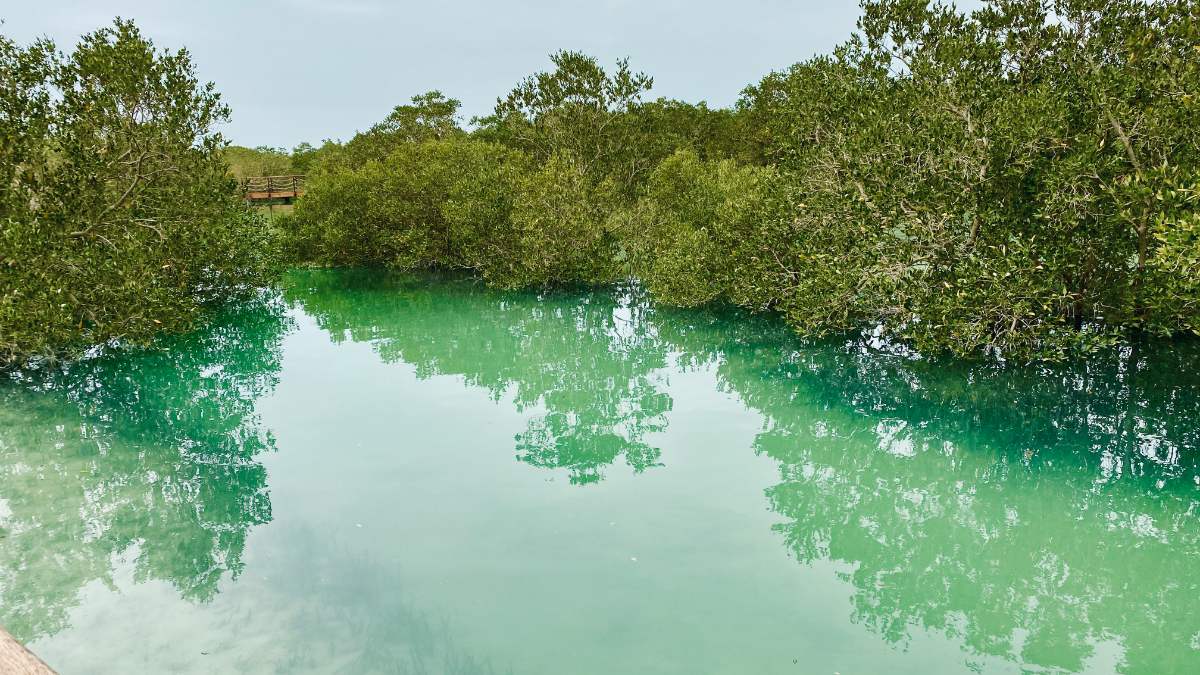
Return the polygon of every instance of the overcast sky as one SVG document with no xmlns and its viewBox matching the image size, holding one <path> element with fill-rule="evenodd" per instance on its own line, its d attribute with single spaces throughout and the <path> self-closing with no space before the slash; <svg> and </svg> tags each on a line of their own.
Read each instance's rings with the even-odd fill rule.
<svg viewBox="0 0 1200 675">
<path fill-rule="evenodd" d="M 633 67 L 654 76 L 653 97 L 664 96 L 725 106 L 734 103 L 740 90 L 769 72 L 830 49 L 852 33 L 859 12 L 856 0 L 594 0 L 579 2 L 461 0 L 452 3 L 371 0 L 0 0 L 0 32 L 20 42 L 47 35 L 66 50 L 83 33 L 110 22 L 115 15 L 133 19 L 159 47 L 190 49 L 202 79 L 214 81 L 234 114 L 224 133 L 237 144 L 292 147 L 299 142 L 348 137 L 386 116 L 393 106 L 432 88 L 463 101 L 465 118 L 487 112 L 522 76 L 548 68 L 547 54 L 558 49 L 582 50 L 599 58 L 606 66 L 627 55 Z"/>
</svg>

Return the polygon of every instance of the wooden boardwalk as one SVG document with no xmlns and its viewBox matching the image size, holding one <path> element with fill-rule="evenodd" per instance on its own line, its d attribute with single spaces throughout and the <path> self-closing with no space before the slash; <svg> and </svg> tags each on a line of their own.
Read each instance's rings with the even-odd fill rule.
<svg viewBox="0 0 1200 675">
<path fill-rule="evenodd" d="M 286 175 L 284 176 L 272 176 L 250 177 L 241 181 L 241 191 L 245 199 L 249 202 L 282 200 L 286 203 L 290 203 L 296 198 L 303 194 L 305 175 Z"/>
<path fill-rule="evenodd" d="M 7 675 L 57 675 L 45 663 L 20 643 L 2 628 L 0 628 L 0 673 Z"/>
</svg>

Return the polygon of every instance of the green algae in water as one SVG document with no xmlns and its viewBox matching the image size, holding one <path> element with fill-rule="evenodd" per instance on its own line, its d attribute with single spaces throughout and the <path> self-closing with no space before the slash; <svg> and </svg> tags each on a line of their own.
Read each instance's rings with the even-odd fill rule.
<svg viewBox="0 0 1200 675">
<path fill-rule="evenodd" d="M 493 292 L 465 279 L 322 271 L 293 273 L 283 294 L 230 309 L 202 330 L 143 352 L 100 354 L 52 375 L 36 373 L 0 386 L 0 622 L 62 672 L 348 672 L 517 673 L 1200 672 L 1200 526 L 1196 522 L 1200 474 L 1200 353 L 1193 342 L 1133 348 L 1067 364 L 1020 368 L 917 360 L 866 348 L 858 341 L 800 342 L 775 322 L 729 312 L 673 311 L 649 306 L 635 289 L 539 294 Z"/>
</svg>

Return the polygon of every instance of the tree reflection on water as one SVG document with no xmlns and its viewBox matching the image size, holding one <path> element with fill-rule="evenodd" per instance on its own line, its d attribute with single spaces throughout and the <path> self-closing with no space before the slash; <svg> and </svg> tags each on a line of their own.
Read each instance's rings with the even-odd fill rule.
<svg viewBox="0 0 1200 675">
<path fill-rule="evenodd" d="M 247 532 L 272 518 L 265 469 L 255 458 L 275 444 L 254 413 L 254 401 L 276 384 L 282 338 L 290 325 L 279 297 L 265 294 L 253 302 L 226 310 L 206 328 L 187 336 L 165 339 L 158 347 L 132 354 L 116 352 L 82 360 L 62 370 L 22 374 L 19 382 L 0 382 L 0 622 L 19 638 L 28 641 L 63 629 L 84 585 L 95 580 L 111 586 L 115 556 L 133 553 L 135 580 L 166 580 L 185 598 L 203 602 L 215 595 L 220 578 L 240 574 Z"/>
<path fill-rule="evenodd" d="M 660 323 L 656 330 L 699 362 L 716 363 L 720 381 L 765 418 L 754 450 L 779 462 L 780 482 L 765 492 L 772 509 L 786 519 L 776 527 L 791 554 L 802 564 L 823 558 L 849 564 L 845 578 L 855 587 L 851 617 L 895 644 L 907 644 L 912 628 L 934 629 L 958 640 L 968 653 L 1003 657 L 1028 667 L 1081 673 L 1100 642 L 1117 643 L 1123 653 L 1122 673 L 1200 672 L 1200 627 L 1194 605 L 1200 589 L 1200 528 L 1196 520 L 1200 479 L 1200 351 L 1195 343 L 1132 348 L 1068 364 L 1032 367 L 930 362 L 866 349 L 860 341 L 808 343 L 780 335 L 770 322 L 691 312 Z"/>
<path fill-rule="evenodd" d="M 287 295 L 336 340 L 368 341 L 384 361 L 413 364 L 419 377 L 458 375 L 470 386 L 486 389 L 494 400 L 509 394 L 518 411 L 543 409 L 515 439 L 517 459 L 538 467 L 568 470 L 571 483 L 584 484 L 600 481 L 603 469 L 621 458 L 638 473 L 659 463 L 660 450 L 644 442 L 647 434 L 666 429 L 666 414 L 673 406 L 661 380 L 667 354 L 652 334 L 645 331 L 647 307 L 633 291 L 545 294 L 492 292 L 467 279 L 314 272 L 299 274 Z"/>
<path fill-rule="evenodd" d="M 849 617 L 901 649 L 922 630 L 948 635 L 973 659 L 1000 657 L 1029 670 L 1085 672 L 1103 644 L 1116 648 L 1124 673 L 1200 672 L 1200 622 L 1194 606 L 1200 591 L 1200 456 L 1200 350 L 1194 342 L 1131 348 L 1064 364 L 1024 367 L 926 360 L 866 347 L 861 339 L 809 342 L 796 339 L 779 323 L 734 312 L 659 310 L 634 289 L 547 294 L 496 293 L 463 279 L 323 271 L 294 273 L 285 297 L 337 341 L 367 342 L 383 361 L 410 363 L 419 378 L 451 374 L 528 414 L 527 427 L 513 439 L 517 460 L 536 467 L 565 470 L 575 484 L 597 484 L 619 459 L 636 471 L 669 470 L 651 435 L 668 430 L 671 373 L 702 368 L 764 421 L 752 450 L 778 463 L 778 482 L 764 491 L 782 543 L 799 564 L 835 560 L 853 591 Z M 275 443 L 254 413 L 255 401 L 275 386 L 288 321 L 282 300 L 267 295 L 257 304 L 232 309 L 208 328 L 145 353 L 101 356 L 0 388 L 0 622 L 25 641 L 61 631 L 85 583 L 112 583 L 113 557 L 133 554 L 136 579 L 167 581 L 185 598 L 204 602 L 241 571 L 247 532 L 272 518 L 265 469 L 257 459 Z M 370 608 L 371 584 L 358 585 L 343 612 L 364 625 L 360 660 L 409 658 L 389 650 L 387 627 L 408 621 L 418 633 L 424 619 L 395 602 L 405 621 L 379 620 Z M 321 577 L 288 579 L 316 595 L 343 564 L 334 560 Z"/>
</svg>

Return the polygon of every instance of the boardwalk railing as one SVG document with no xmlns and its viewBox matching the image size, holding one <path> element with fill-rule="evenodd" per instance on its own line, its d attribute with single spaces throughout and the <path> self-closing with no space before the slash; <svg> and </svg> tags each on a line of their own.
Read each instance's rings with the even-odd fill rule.
<svg viewBox="0 0 1200 675">
<path fill-rule="evenodd" d="M 243 179 L 241 183 L 241 190 L 244 198 L 248 201 L 283 199 L 289 201 L 303 194 L 305 175 L 285 175 L 283 176 L 272 176 L 250 177 Z"/>
</svg>

